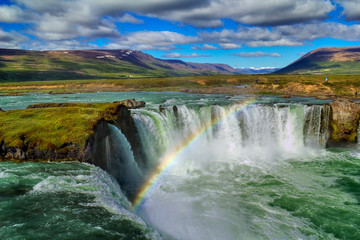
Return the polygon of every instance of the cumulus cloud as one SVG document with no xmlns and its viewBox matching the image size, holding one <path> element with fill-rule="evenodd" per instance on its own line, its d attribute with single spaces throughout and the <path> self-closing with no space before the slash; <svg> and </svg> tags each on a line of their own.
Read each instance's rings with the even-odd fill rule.
<svg viewBox="0 0 360 240">
<path fill-rule="evenodd" d="M 200 45 L 195 45 L 191 47 L 191 49 L 196 50 L 215 50 L 219 48 L 215 46 L 210 44 L 203 44 L 202 46 Z"/>
<path fill-rule="evenodd" d="M 205 42 L 215 43 L 224 48 L 227 46 L 231 46 L 235 44 L 239 46 L 244 45 L 252 47 L 257 47 L 264 46 L 268 47 L 275 46 L 300 46 L 308 43 L 314 40 L 322 38 L 331 38 L 352 41 L 360 40 L 360 24 L 348 25 L 331 22 L 312 22 L 310 23 L 306 23 L 274 27 L 270 28 L 266 27 L 246 27 L 242 26 L 235 30 L 226 29 L 219 31 L 203 32 L 199 33 L 199 37 Z"/>
<path fill-rule="evenodd" d="M 136 18 L 133 16 L 127 13 L 125 14 L 121 17 L 120 16 L 117 20 L 117 22 L 127 23 L 138 24 L 143 24 L 144 22 L 143 20 Z"/>
<path fill-rule="evenodd" d="M 333 2 L 339 3 L 344 9 L 344 13 L 347 19 L 360 20 L 360 5 L 357 0 L 270 0 L 266 1 L 244 0 L 141 0 L 134 1 L 122 0 L 62 0 L 11 0 L 12 5 L 0 4 L 0 21 L 6 23 L 29 23 L 30 28 L 23 31 L 44 41 L 69 41 L 82 39 L 111 38 L 111 42 L 105 47 L 112 48 L 118 47 L 145 50 L 153 49 L 162 50 L 171 50 L 176 49 L 176 45 L 195 44 L 192 48 L 196 50 L 223 49 L 236 49 L 246 45 L 251 47 L 268 46 L 298 46 L 306 44 L 310 41 L 321 38 L 328 37 L 347 40 L 359 40 L 359 25 L 355 24 L 349 26 L 332 22 L 319 22 L 319 20 L 328 18 L 328 13 L 335 9 Z M 143 23 L 143 20 L 136 18 L 132 13 L 136 16 L 148 16 L 206 28 L 223 26 L 223 20 L 227 18 L 240 23 L 239 28 L 235 30 L 224 29 L 220 31 L 200 31 L 197 36 L 188 36 L 174 32 L 164 31 L 142 31 L 121 35 L 116 26 L 115 22 L 124 22 L 136 24 Z"/>
<path fill-rule="evenodd" d="M 236 49 L 241 48 L 241 45 L 234 43 L 221 43 L 219 44 L 222 49 Z"/>
<path fill-rule="evenodd" d="M 220 27 L 224 25 L 222 19 L 229 18 L 242 24 L 271 26 L 276 25 L 291 24 L 327 18 L 329 12 L 333 10 L 334 6 L 330 0 L 272 0 L 262 1 L 246 0 L 156 0 L 151 1 L 147 0 L 127 1 L 129 0 L 105 0 L 101 1 L 95 0 L 66 0 L 62 1 L 54 0 L 15 0 L 17 3 L 25 8 L 35 12 L 40 16 L 48 14 L 64 17 L 64 21 L 81 24 L 90 24 L 100 20 L 106 17 L 114 17 L 127 18 L 128 21 L 137 21 L 130 15 L 126 15 L 127 12 L 133 12 L 142 15 L 164 19 L 193 25 L 199 27 Z M 17 15 L 18 9 L 13 8 L 13 15 Z"/>
<path fill-rule="evenodd" d="M 201 27 L 201 23 L 209 23 L 209 26 L 216 27 L 222 26 L 220 19 L 229 18 L 242 24 L 274 26 L 275 25 L 291 24 L 328 18 L 328 13 L 332 11 L 335 7 L 330 0 L 276 0 L 260 1 L 262 2 L 251 0 L 209 0 L 207 1 L 200 1 L 204 4 L 187 9 L 176 8 L 165 11 L 153 12 L 155 14 L 159 17 L 183 22 Z"/>
<path fill-rule="evenodd" d="M 101 37 L 111 37 L 115 38 L 120 36 L 120 33 L 116 29 L 115 25 L 109 21 L 104 19 L 91 25 L 72 22 L 68 20 L 65 20 L 66 16 L 58 16 L 46 14 L 46 15 L 42 17 L 42 21 L 39 21 L 35 26 L 31 33 L 41 39 L 48 40 L 65 40 L 80 37 L 96 38 Z"/>
<path fill-rule="evenodd" d="M 278 26 L 273 30 L 285 38 L 290 39 L 294 39 L 301 42 L 308 41 L 312 41 L 316 39 L 328 37 L 330 38 L 346 40 L 355 41 L 360 39 L 360 24 L 350 25 L 345 25 L 340 23 L 330 22 L 324 22 L 320 23 L 299 24 L 291 26 Z"/>
<path fill-rule="evenodd" d="M 296 46 L 303 45 L 303 42 L 297 40 L 287 36 L 283 36 L 281 32 L 276 30 L 272 30 L 268 28 L 264 27 L 241 27 L 236 30 L 223 29 L 222 31 L 204 32 L 199 33 L 199 35 L 204 41 L 213 43 L 217 43 L 225 49 L 233 49 L 240 48 L 242 44 L 252 47 L 265 46 Z"/>
<path fill-rule="evenodd" d="M 0 27 L 0 48 L 7 48 L 16 49 L 21 48 L 25 45 L 23 45 L 28 39 L 28 37 L 14 31 L 7 32 L 3 30 Z"/>
<path fill-rule="evenodd" d="M 174 53 L 168 53 L 161 56 L 164 58 L 187 58 L 204 57 L 211 57 L 211 55 L 201 54 L 194 53 L 190 54 L 184 54 L 186 55 L 182 54 L 173 52 Z"/>
<path fill-rule="evenodd" d="M 124 35 L 116 41 L 117 46 L 123 46 L 123 47 L 141 50 L 149 50 L 153 49 L 166 50 L 175 49 L 174 45 L 180 45 L 187 44 L 196 43 L 201 41 L 199 37 L 195 36 L 186 36 L 182 34 L 174 32 L 166 31 L 139 31 Z M 116 45 L 112 44 L 106 47 L 110 48 Z"/>
<path fill-rule="evenodd" d="M 246 58 L 263 57 L 281 57 L 281 55 L 277 53 L 266 53 L 258 51 L 259 52 L 245 52 L 232 54 L 235 56 L 243 57 Z"/>
<path fill-rule="evenodd" d="M 360 5 L 358 0 L 336 0 L 334 1 L 342 5 L 343 9 L 343 14 L 344 14 L 346 19 L 349 20 L 360 20 Z"/>
<path fill-rule="evenodd" d="M 24 11 L 18 6 L 14 5 L 0 5 L 0 22 L 9 23 L 15 23 L 24 22 L 28 14 Z"/>
</svg>

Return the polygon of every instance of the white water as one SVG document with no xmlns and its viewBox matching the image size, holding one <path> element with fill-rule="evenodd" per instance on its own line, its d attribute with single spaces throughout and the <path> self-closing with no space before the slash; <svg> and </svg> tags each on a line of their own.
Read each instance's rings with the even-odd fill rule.
<svg viewBox="0 0 360 240">
<path fill-rule="evenodd" d="M 293 239 L 307 238 L 296 227 L 307 228 L 308 222 L 290 216 L 287 212 L 269 207 L 266 199 L 255 187 L 252 194 L 252 182 L 267 182 L 269 178 L 277 179 L 278 172 L 285 167 L 289 167 L 288 159 L 302 159 L 317 154 L 325 145 L 328 134 L 321 126 L 328 118 L 328 110 L 326 106 L 282 105 L 255 105 L 235 114 L 229 114 L 240 107 L 236 105 L 224 107 L 218 106 L 191 108 L 184 106 L 178 106 L 178 117 L 170 108 L 161 113 L 157 110 L 143 109 L 135 111 L 134 117 L 150 166 L 155 166 L 162 155 L 178 146 L 191 132 L 196 132 L 204 125 L 210 123 L 212 118 L 223 119 L 218 124 L 201 135 L 176 158 L 167 171 L 163 173 L 158 184 L 149 191 L 139 212 L 154 226 L 162 232 L 167 238 L 184 239 Z M 286 180 L 276 180 L 285 185 Z M 260 214 L 253 214 L 256 210 Z"/>
</svg>

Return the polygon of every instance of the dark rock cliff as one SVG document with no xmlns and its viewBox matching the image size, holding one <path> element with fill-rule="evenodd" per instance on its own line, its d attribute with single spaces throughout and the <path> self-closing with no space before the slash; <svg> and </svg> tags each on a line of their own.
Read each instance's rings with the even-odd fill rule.
<svg viewBox="0 0 360 240">
<path fill-rule="evenodd" d="M 328 143 L 329 146 L 338 145 L 343 145 L 349 143 L 356 143 L 358 140 L 358 128 L 360 117 L 360 107 L 359 103 L 344 99 L 339 99 L 330 104 L 331 111 L 330 118 L 330 137 Z"/>
</svg>

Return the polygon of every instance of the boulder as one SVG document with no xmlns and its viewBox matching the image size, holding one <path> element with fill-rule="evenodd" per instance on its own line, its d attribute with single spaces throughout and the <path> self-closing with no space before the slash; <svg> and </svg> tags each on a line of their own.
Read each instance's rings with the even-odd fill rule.
<svg viewBox="0 0 360 240">
<path fill-rule="evenodd" d="M 159 107 L 159 111 L 164 114 L 165 114 L 165 109 L 163 105 L 160 105 Z"/>
<path fill-rule="evenodd" d="M 143 101 L 137 101 L 134 99 L 126 99 L 128 100 L 124 100 L 120 102 L 128 108 L 131 109 L 133 109 L 145 107 L 146 103 Z"/>
</svg>

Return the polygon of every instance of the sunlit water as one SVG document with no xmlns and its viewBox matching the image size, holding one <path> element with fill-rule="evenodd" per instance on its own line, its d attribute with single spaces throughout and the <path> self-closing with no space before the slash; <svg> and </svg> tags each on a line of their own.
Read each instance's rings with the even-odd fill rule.
<svg viewBox="0 0 360 240">
<path fill-rule="evenodd" d="M 183 141 L 186 136 L 200 128 L 205 122 L 215 118 L 224 119 L 201 135 L 178 155 L 147 194 L 138 209 L 133 210 L 116 181 L 105 172 L 91 165 L 76 163 L 0 163 L 0 239 L 197 239 L 360 239 L 360 152 L 356 149 L 324 149 L 323 133 L 319 134 L 317 119 L 324 107 L 308 105 L 325 102 L 308 98 L 283 99 L 275 97 L 263 97 L 256 103 L 240 111 L 233 111 L 246 97 L 240 96 L 188 94 L 184 93 L 149 93 L 133 92 L 129 93 L 104 93 L 61 95 L 33 94 L 26 96 L 0 97 L 0 107 L 6 110 L 20 108 L 39 102 L 94 102 L 117 101 L 129 98 L 147 101 L 147 108 L 132 111 L 141 139 L 142 147 L 146 150 L 148 169 L 142 169 L 145 178 L 163 156 Z M 178 105 L 178 113 L 173 113 L 172 105 Z M 166 107 L 162 114 L 158 109 L 160 104 Z"/>
</svg>

